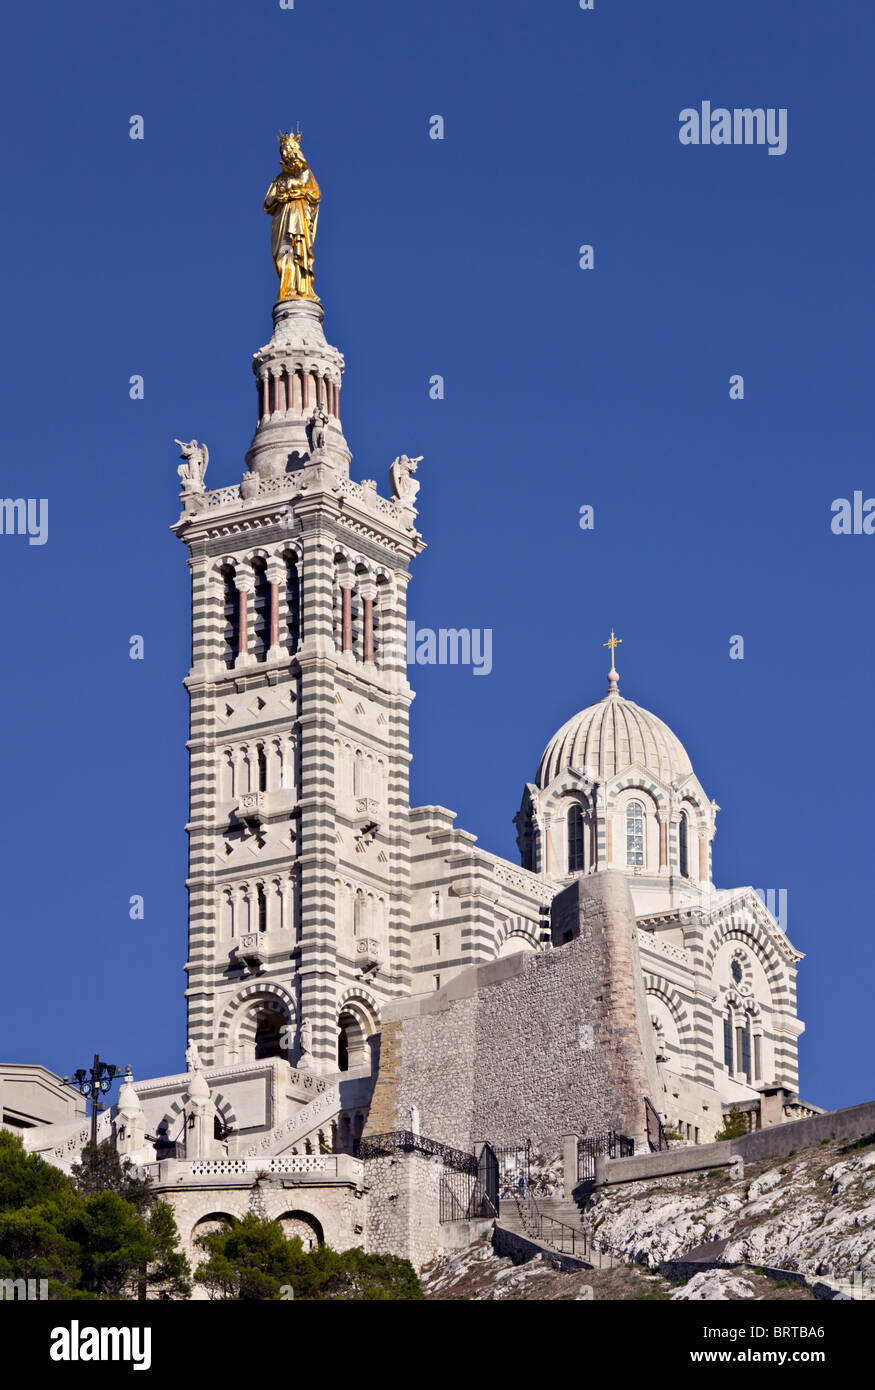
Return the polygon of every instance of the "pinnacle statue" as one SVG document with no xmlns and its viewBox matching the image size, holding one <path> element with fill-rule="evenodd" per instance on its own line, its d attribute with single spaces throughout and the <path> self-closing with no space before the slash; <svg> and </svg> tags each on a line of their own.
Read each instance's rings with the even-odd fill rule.
<svg viewBox="0 0 875 1390">
<path fill-rule="evenodd" d="M 321 192 L 300 147 L 301 132 L 290 132 L 279 136 L 281 172 L 271 183 L 264 202 L 265 211 L 272 217 L 272 251 L 275 267 L 280 281 L 279 300 L 300 299 L 319 300 L 314 290 L 314 268 L 313 249 L 316 233 Z"/>
</svg>

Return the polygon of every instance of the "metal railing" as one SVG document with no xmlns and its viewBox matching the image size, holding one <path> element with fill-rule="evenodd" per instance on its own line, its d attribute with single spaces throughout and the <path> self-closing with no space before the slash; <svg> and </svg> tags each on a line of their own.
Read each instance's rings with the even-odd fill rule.
<svg viewBox="0 0 875 1390">
<path fill-rule="evenodd" d="M 439 1184 L 439 1223 L 496 1217 L 498 1208 L 498 1164 L 495 1151 L 486 1143 L 479 1157 L 410 1131 L 394 1131 L 362 1138 L 357 1145 L 357 1158 L 365 1161 L 400 1153 L 415 1153 L 440 1160 L 443 1166 Z"/>
<path fill-rule="evenodd" d="M 646 1128 L 648 1144 L 651 1152 L 664 1151 L 669 1149 L 669 1143 L 665 1136 L 664 1128 L 658 1113 L 649 1098 L 644 1097 Z"/>
<path fill-rule="evenodd" d="M 592 1231 L 583 1226 L 577 1227 L 541 1211 L 533 1194 L 528 1191 L 524 1193 L 514 1189 L 514 1200 L 523 1230 L 533 1240 L 543 1244 L 556 1251 L 570 1254 L 600 1268 L 606 1263 L 611 1268 L 618 1262 L 603 1241 L 597 1241 Z"/>
<path fill-rule="evenodd" d="M 494 1218 L 497 1214 L 497 1205 L 485 1188 L 478 1174 L 454 1171 L 445 1169 L 441 1178 L 439 1192 L 439 1223 L 465 1220 Z"/>
<path fill-rule="evenodd" d="M 613 1158 L 631 1157 L 634 1153 L 634 1141 L 627 1136 L 621 1135 L 612 1130 L 602 1135 L 578 1139 L 578 1181 L 592 1181 L 595 1177 L 595 1161 L 598 1156 Z"/>
<path fill-rule="evenodd" d="M 418 1153 L 440 1158 L 445 1166 L 455 1171 L 477 1175 L 478 1162 L 473 1154 L 457 1150 L 440 1142 L 409 1131 L 394 1131 L 361 1138 L 356 1156 L 363 1160 L 389 1156 L 398 1152 Z"/>
</svg>

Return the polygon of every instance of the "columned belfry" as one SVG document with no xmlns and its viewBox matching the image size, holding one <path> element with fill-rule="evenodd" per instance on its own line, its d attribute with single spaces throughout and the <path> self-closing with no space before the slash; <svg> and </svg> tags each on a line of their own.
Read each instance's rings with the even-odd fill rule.
<svg viewBox="0 0 875 1390">
<path fill-rule="evenodd" d="M 174 529 L 187 546 L 192 577 L 193 651 L 187 685 L 191 701 L 190 749 L 188 1028 L 206 1066 L 242 1064 L 273 1055 L 322 1074 L 367 1066 L 383 1002 L 410 991 L 408 786 L 410 689 L 405 675 L 406 592 L 410 562 L 424 546 L 415 527 L 413 462 L 403 456 L 393 464 L 389 498 L 380 495 L 375 481 L 352 482 L 339 408 L 344 358 L 323 336 L 323 308 L 313 289 L 313 250 L 320 193 L 295 136 L 282 136 L 282 172 L 272 183 L 264 206 L 273 219 L 273 256 L 280 282 L 271 339 L 254 357 L 258 419 L 240 483 L 206 491 L 207 447 L 183 443 L 182 515 Z"/>
</svg>

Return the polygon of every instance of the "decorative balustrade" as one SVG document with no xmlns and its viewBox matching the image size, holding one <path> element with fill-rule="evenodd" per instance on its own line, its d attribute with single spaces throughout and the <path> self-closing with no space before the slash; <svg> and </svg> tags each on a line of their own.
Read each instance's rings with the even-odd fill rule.
<svg viewBox="0 0 875 1390">
<path fill-rule="evenodd" d="M 193 1160 L 186 1166 L 191 1176 L 242 1176 L 247 1174 L 266 1173 L 272 1174 L 317 1173 L 336 1177 L 338 1168 L 337 1155 L 287 1155 L 272 1157 L 245 1157 Z"/>
</svg>

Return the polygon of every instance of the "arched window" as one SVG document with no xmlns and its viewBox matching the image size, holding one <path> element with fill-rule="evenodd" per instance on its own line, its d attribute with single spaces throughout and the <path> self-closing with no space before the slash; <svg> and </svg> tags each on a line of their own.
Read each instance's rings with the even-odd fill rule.
<svg viewBox="0 0 875 1390">
<path fill-rule="evenodd" d="M 737 1051 L 737 1067 L 745 1076 L 749 1084 L 751 1080 L 751 1036 L 747 1020 L 743 1020 L 740 1026 L 736 1028 Z"/>
<path fill-rule="evenodd" d="M 223 657 L 226 668 L 233 668 L 239 652 L 239 622 L 240 604 L 233 569 L 228 567 L 223 570 L 224 595 L 223 600 L 223 614 L 224 622 L 223 637 L 224 645 Z"/>
<path fill-rule="evenodd" d="M 267 578 L 266 565 L 262 558 L 253 561 L 254 582 L 253 605 L 253 651 L 256 660 L 260 662 L 266 660 L 270 639 L 270 617 L 271 587 Z"/>
<path fill-rule="evenodd" d="M 584 860 L 584 821 L 582 807 L 578 804 L 573 804 L 569 810 L 567 818 L 568 836 L 568 873 L 581 872 L 585 867 Z"/>
<path fill-rule="evenodd" d="M 679 872 L 682 877 L 689 877 L 688 849 L 688 821 L 686 811 L 681 811 L 679 823 Z"/>
<path fill-rule="evenodd" d="M 267 790 L 267 761 L 266 754 L 263 744 L 257 745 L 257 772 L 258 790 L 262 791 Z"/>
<path fill-rule="evenodd" d="M 259 883 L 256 889 L 258 932 L 264 932 L 267 930 L 267 900 L 264 885 Z"/>
<path fill-rule="evenodd" d="M 627 866 L 644 866 L 645 860 L 644 825 L 644 807 L 639 801 L 630 801 L 626 809 L 626 860 Z"/>
<path fill-rule="evenodd" d="M 259 1011 L 256 1019 L 255 1036 L 255 1060 L 261 1060 L 271 1057 L 281 1057 L 286 1055 L 282 1046 L 283 1038 L 283 1030 L 287 1020 L 281 1010 L 268 1007 Z"/>
<path fill-rule="evenodd" d="M 300 586 L 298 566 L 294 555 L 286 558 L 286 643 L 287 651 L 291 654 L 297 651 L 300 641 Z"/>
<path fill-rule="evenodd" d="M 731 1073 L 734 1069 L 733 1026 L 731 1011 L 724 1018 L 723 1022 L 724 1042 L 724 1064 Z"/>
</svg>

